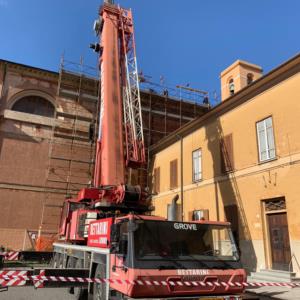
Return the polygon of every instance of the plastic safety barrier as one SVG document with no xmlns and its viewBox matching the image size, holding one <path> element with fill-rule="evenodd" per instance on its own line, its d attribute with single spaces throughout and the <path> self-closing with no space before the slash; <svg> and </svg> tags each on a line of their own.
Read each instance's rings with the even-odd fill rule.
<svg viewBox="0 0 300 300">
<path fill-rule="evenodd" d="M 203 287 L 208 286 L 241 287 L 252 287 L 275 286 L 292 287 L 290 288 L 300 287 L 300 283 L 296 282 L 295 283 L 275 282 L 229 282 L 217 281 L 213 282 L 193 281 L 171 281 L 141 280 L 127 280 L 117 279 L 78 277 L 54 276 L 45 276 L 45 270 L 41 270 L 39 275 L 28 275 L 28 271 L 10 270 L 6 270 L 4 271 L 0 271 L 0 283 L 2 287 L 11 286 L 24 286 L 28 281 L 32 281 L 35 287 L 39 288 L 43 287 L 43 283 L 48 281 L 57 282 L 69 282 L 92 283 L 103 283 L 126 284 L 146 286 L 168 286 L 166 285 L 175 286 L 201 286 Z"/>
</svg>

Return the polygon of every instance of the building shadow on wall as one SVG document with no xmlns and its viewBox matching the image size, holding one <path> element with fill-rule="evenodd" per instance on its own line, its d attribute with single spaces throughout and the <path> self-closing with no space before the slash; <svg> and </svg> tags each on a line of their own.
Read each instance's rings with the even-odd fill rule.
<svg viewBox="0 0 300 300">
<path fill-rule="evenodd" d="M 208 149 L 212 155 L 215 197 L 216 216 L 218 220 L 222 221 L 220 209 L 224 208 L 224 214 L 227 221 L 231 222 L 233 234 L 236 240 L 240 252 L 243 265 L 247 272 L 255 271 L 257 266 L 257 260 L 245 212 L 242 198 L 234 172 L 233 149 L 231 143 L 226 142 L 227 136 L 224 136 L 223 129 L 218 117 L 211 125 L 205 127 Z"/>
</svg>

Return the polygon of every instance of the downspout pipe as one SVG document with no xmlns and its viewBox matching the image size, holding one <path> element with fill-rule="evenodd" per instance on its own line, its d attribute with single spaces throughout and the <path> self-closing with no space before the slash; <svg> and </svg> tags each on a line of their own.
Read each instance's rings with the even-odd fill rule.
<svg viewBox="0 0 300 300">
<path fill-rule="evenodd" d="M 182 210 L 181 211 L 181 220 L 183 223 L 184 219 L 184 201 L 183 184 L 183 136 L 175 133 L 175 135 L 179 138 L 180 142 L 180 194 Z"/>
<path fill-rule="evenodd" d="M 180 140 L 180 170 L 181 168 L 180 174 L 181 172 L 180 179 L 180 184 L 181 202 L 181 208 L 182 206 L 181 215 L 181 220 L 183 223 L 184 219 L 184 202 L 183 185 L 183 138 L 181 135 Z"/>
</svg>

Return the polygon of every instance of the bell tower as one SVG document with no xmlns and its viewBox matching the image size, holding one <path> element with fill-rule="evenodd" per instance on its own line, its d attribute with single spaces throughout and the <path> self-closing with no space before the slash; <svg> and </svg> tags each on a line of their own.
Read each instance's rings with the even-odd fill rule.
<svg viewBox="0 0 300 300">
<path fill-rule="evenodd" d="M 261 67 L 257 65 L 241 60 L 237 60 L 231 65 L 222 72 L 220 76 L 221 80 L 221 100 L 223 101 L 236 93 L 245 87 L 249 85 L 254 81 L 261 77 L 263 71 Z"/>
</svg>

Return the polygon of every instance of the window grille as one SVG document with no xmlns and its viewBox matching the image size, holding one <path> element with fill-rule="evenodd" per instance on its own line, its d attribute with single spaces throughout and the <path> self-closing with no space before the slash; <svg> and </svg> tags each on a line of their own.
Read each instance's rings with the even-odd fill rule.
<svg viewBox="0 0 300 300">
<path fill-rule="evenodd" d="M 286 209 L 286 203 L 284 198 L 279 198 L 281 199 L 274 199 L 266 201 L 265 202 L 265 211 L 269 211 L 284 210 Z"/>
</svg>

